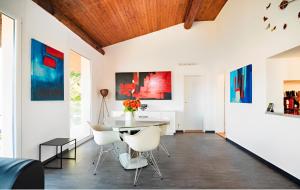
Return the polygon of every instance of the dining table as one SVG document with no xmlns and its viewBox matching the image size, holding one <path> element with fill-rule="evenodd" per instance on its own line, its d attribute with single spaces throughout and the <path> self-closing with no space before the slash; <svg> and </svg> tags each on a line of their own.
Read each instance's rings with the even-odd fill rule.
<svg viewBox="0 0 300 190">
<path fill-rule="evenodd" d="M 115 131 L 117 131 L 121 133 L 125 133 L 132 134 L 137 132 L 143 129 L 151 126 L 155 126 L 160 127 L 160 126 L 169 125 L 169 121 L 159 120 L 153 119 L 152 121 L 151 119 L 143 120 L 142 119 L 138 120 L 125 121 L 125 119 L 121 117 L 117 117 L 119 118 L 111 118 L 105 121 L 104 125 L 111 128 Z M 124 169 L 129 169 L 127 170 L 133 169 L 140 168 L 144 167 L 148 165 L 147 159 L 141 156 L 137 156 L 137 154 L 132 154 L 136 151 L 132 150 L 128 145 L 128 152 L 122 153 L 119 156 L 119 160 Z"/>
</svg>

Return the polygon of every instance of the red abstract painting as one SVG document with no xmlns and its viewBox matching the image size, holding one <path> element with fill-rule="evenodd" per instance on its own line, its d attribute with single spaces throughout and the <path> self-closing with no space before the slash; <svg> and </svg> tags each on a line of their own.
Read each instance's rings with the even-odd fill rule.
<svg viewBox="0 0 300 190">
<path fill-rule="evenodd" d="M 146 100 L 172 100 L 171 77 L 171 71 L 161 71 L 159 72 L 143 72 L 121 73 L 116 73 L 116 99 L 118 100 L 131 99 L 138 98 Z"/>
</svg>

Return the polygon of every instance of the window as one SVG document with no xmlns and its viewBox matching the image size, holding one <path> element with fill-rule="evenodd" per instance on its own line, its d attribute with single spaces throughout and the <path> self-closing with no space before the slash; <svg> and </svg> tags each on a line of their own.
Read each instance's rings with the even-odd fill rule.
<svg viewBox="0 0 300 190">
<path fill-rule="evenodd" d="M 4 14 L 0 13 L 0 156 L 7 157 L 13 157 L 14 155 L 14 122 L 14 96 L 15 98 L 14 89 L 14 75 L 14 62 L 15 50 L 14 46 L 15 32 L 15 20 L 9 17 Z"/>
<path fill-rule="evenodd" d="M 69 77 L 70 83 L 70 124 L 71 122 L 70 130 L 70 134 L 71 138 L 75 138 L 79 141 L 91 135 L 91 132 L 87 123 L 87 121 L 90 121 L 91 94 L 90 92 L 91 90 L 90 85 L 91 81 L 90 70 L 90 62 L 89 60 L 73 51 L 71 51 L 70 56 L 70 73 Z"/>
</svg>

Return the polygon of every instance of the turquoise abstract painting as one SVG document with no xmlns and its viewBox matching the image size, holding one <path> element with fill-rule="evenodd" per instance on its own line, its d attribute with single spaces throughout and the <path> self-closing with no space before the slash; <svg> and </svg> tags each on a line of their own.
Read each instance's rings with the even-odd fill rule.
<svg viewBox="0 0 300 190">
<path fill-rule="evenodd" d="M 252 64 L 248 65 L 233 71 L 230 74 L 230 102 L 235 103 L 252 103 Z"/>
<path fill-rule="evenodd" d="M 64 100 L 64 54 L 61 52 L 38 41 L 32 38 L 31 43 L 31 100 L 36 101 L 60 100 Z"/>
</svg>

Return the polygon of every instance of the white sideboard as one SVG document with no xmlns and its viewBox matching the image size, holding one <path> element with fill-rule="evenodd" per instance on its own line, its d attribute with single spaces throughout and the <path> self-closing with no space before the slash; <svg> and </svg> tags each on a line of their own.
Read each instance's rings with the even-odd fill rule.
<svg viewBox="0 0 300 190">
<path fill-rule="evenodd" d="M 174 111 L 138 111 L 136 112 L 135 113 L 135 119 L 138 120 L 150 120 L 165 121 L 169 121 L 169 126 L 167 129 L 167 135 L 174 135 L 174 134 L 176 131 L 176 112 Z M 112 117 L 120 117 L 124 115 L 124 112 L 122 111 L 112 111 L 111 114 Z"/>
</svg>

